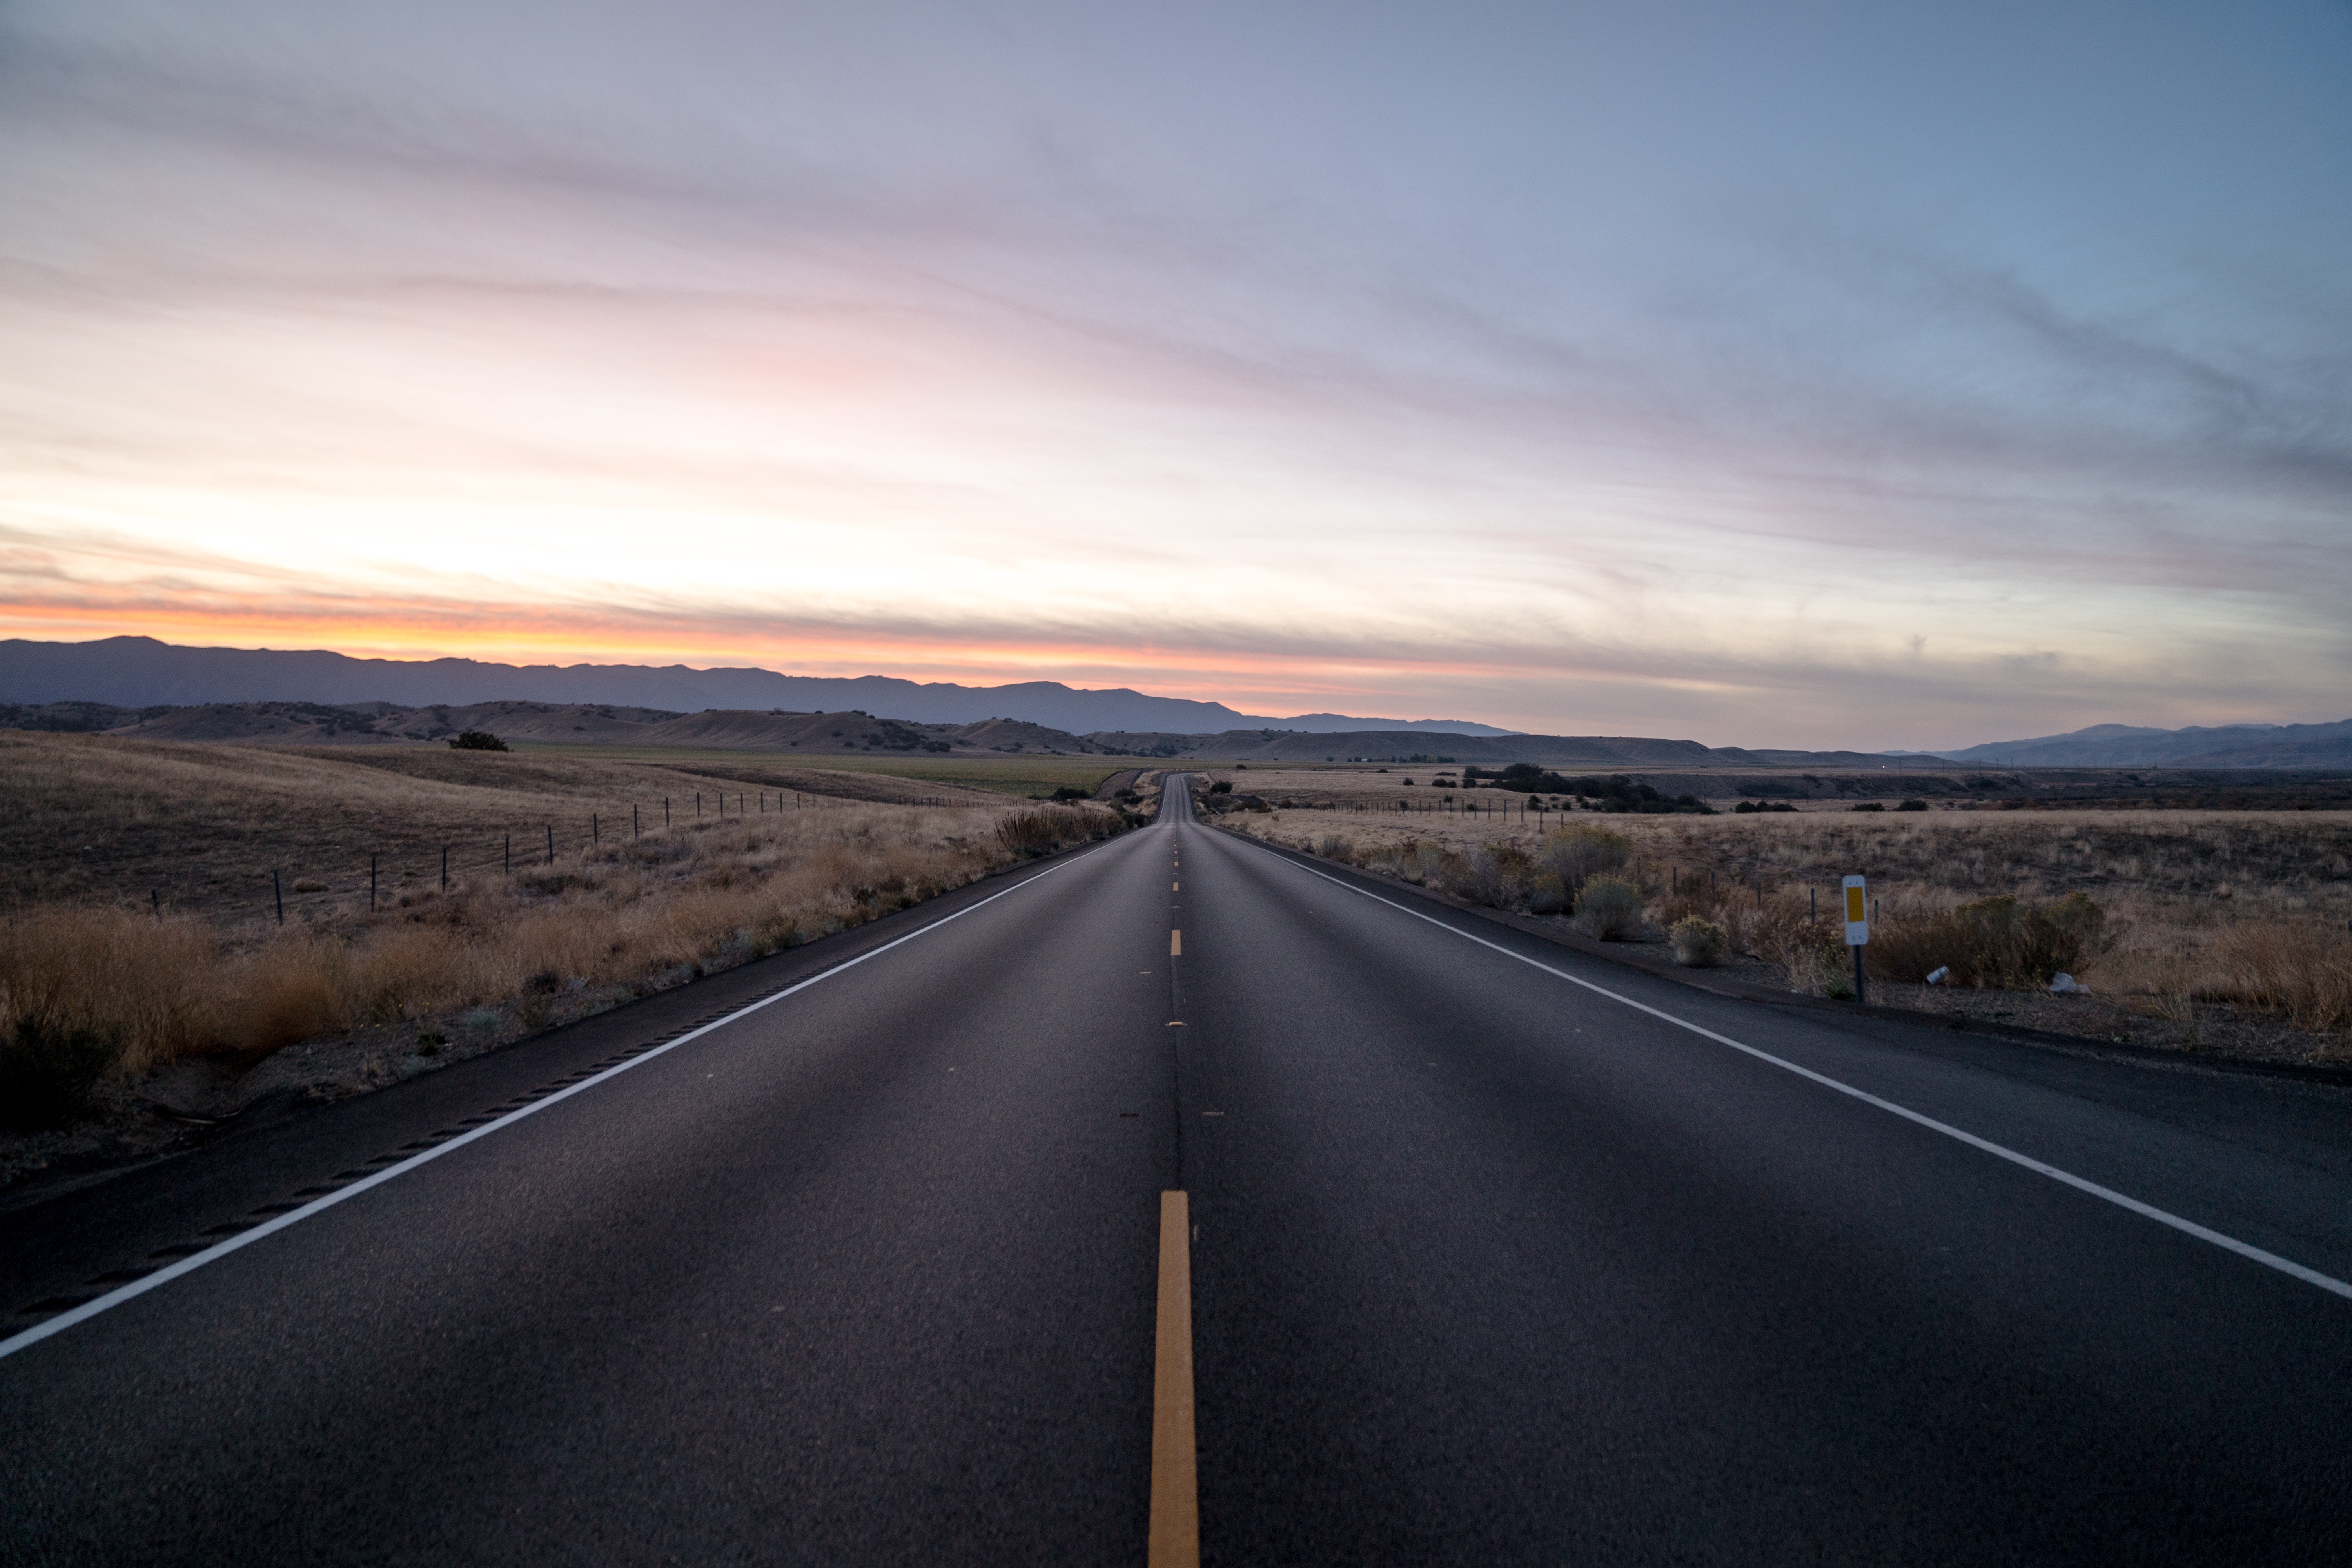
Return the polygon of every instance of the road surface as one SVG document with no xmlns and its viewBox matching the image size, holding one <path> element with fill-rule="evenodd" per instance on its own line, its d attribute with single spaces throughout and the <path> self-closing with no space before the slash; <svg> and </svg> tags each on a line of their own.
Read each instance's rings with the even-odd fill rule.
<svg viewBox="0 0 2352 1568">
<path fill-rule="evenodd" d="M 1152 1540 L 1155 1461 L 1170 1484 L 1163 1194 L 1184 1193 L 1200 1556 L 1207 1563 L 2332 1562 L 2352 1552 L 2352 1094 L 2320 1085 L 2126 1062 L 1697 993 L 1195 823 L 1179 788 L 1155 826 L 551 1036 L 0 1215 L 1 1331 L 0 1559 L 9 1563 L 1144 1563 Z"/>
</svg>

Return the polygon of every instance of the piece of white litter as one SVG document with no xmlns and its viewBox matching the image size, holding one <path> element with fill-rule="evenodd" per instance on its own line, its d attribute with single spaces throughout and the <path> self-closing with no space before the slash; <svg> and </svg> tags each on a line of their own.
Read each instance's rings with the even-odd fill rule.
<svg viewBox="0 0 2352 1568">
<path fill-rule="evenodd" d="M 2090 988 L 2078 983 L 2069 973 L 2060 973 L 2053 976 L 2050 988 L 2052 994 L 2090 994 Z"/>
<path fill-rule="evenodd" d="M 1932 985 L 1943 984 L 1950 975 L 1949 966 L 1939 966 L 1926 976 L 1926 984 Z"/>
</svg>

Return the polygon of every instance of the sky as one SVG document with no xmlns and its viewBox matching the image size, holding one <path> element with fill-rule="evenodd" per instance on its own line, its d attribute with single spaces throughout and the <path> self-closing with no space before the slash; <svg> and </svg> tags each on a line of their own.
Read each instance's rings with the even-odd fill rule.
<svg viewBox="0 0 2352 1568">
<path fill-rule="evenodd" d="M 331 648 L 365 656 L 764 666 L 797 673 L 1131 687 L 1266 713 L 1328 710 L 1746 745 L 1937 748 L 2092 725 L 2339 721 L 2352 707 L 2352 4 L 2226 3 L 1381 4 L 653 0 L 0 0 L 0 636 Z"/>
</svg>

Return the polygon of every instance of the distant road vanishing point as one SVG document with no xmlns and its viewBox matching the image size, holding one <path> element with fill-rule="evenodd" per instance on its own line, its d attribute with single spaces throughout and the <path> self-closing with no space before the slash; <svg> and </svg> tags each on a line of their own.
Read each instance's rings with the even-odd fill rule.
<svg viewBox="0 0 2352 1568">
<path fill-rule="evenodd" d="M 0 1563 L 1420 1563 L 2326 1562 L 2352 1554 L 2352 1089 L 2126 1060 L 1701 994 L 1197 823 L 1176 780 L 1156 826 L 391 1089 L 236 1131 L 196 1151 L 0 1213 Z"/>
</svg>

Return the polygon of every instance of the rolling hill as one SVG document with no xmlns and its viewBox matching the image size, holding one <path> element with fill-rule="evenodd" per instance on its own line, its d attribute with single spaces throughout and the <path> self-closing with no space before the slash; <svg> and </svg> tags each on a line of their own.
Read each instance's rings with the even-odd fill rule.
<svg viewBox="0 0 2352 1568">
<path fill-rule="evenodd" d="M 1394 721 L 1322 713 L 1279 719 L 1241 714 L 1219 703 L 1148 695 L 1129 689 L 1082 689 L 1046 680 L 981 688 L 880 677 L 833 678 L 791 676 L 763 669 L 612 665 L 515 666 L 457 658 L 410 661 L 357 658 L 332 652 L 181 647 L 142 637 L 121 637 L 80 643 L 0 640 L 0 702 L 26 706 L 86 701 L 122 707 L 191 706 L 271 701 L 339 705 L 385 704 L 412 708 L 524 700 L 561 706 L 610 705 L 684 712 L 711 709 L 815 710 L 865 710 L 913 722 L 962 724 L 1003 717 L 1076 733 L 1101 729 L 1178 729 L 1196 732 L 1255 724 L 1332 731 L 1378 727 L 1426 732 L 1500 735 L 1510 731 L 1463 720 Z"/>
<path fill-rule="evenodd" d="M 2332 723 L 2277 725 L 2253 724 L 2165 730 L 2113 724 L 2098 725 L 2064 734 L 1989 743 L 1932 754 L 1954 761 L 1992 766 L 2090 767 L 2352 768 L 2352 720 Z"/>
</svg>

